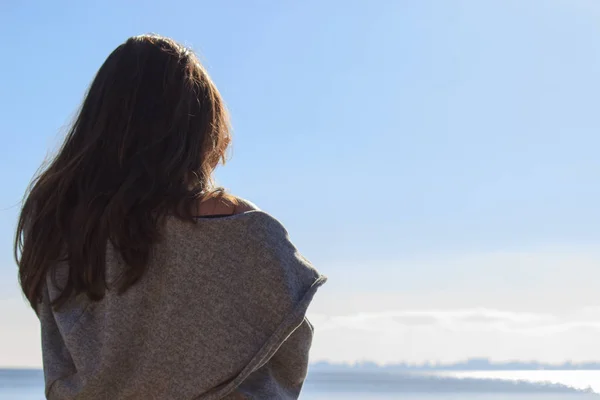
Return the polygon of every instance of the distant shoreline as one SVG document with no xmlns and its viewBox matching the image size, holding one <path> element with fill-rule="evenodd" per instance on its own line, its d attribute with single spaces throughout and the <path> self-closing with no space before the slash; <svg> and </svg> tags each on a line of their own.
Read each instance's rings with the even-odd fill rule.
<svg viewBox="0 0 600 400">
<path fill-rule="evenodd" d="M 402 363 L 381 365 L 371 362 L 360 362 L 352 364 L 348 363 L 333 363 L 322 361 L 311 363 L 309 367 L 313 370 L 336 371 L 346 371 L 350 370 L 363 371 L 375 370 L 398 371 L 491 371 L 514 371 L 521 370 L 525 371 L 542 370 L 555 370 L 559 371 L 572 370 L 600 370 L 600 362 L 591 362 L 577 363 L 567 362 L 559 364 L 554 364 L 534 362 L 521 362 L 517 361 L 505 362 L 495 362 L 488 359 L 469 359 L 469 360 L 453 363 L 430 363 L 416 364 Z"/>
</svg>

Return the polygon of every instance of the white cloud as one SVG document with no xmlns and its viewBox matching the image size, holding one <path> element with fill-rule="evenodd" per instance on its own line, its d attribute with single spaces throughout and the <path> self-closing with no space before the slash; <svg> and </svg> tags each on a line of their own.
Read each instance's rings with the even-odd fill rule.
<svg viewBox="0 0 600 400">
<path fill-rule="evenodd" d="M 459 331 L 467 329 L 479 329 L 492 328 L 499 329 L 503 327 L 520 326 L 524 328 L 538 324 L 555 322 L 557 318 L 551 315 L 519 312 L 511 312 L 478 308 L 476 309 L 440 310 L 406 311 L 396 311 L 365 313 L 359 313 L 351 315 L 328 317 L 324 315 L 313 315 L 319 322 L 319 330 L 324 331 L 339 328 L 355 329 L 369 331 L 383 331 L 390 332 L 396 330 L 404 330 L 411 327 L 436 326 L 451 330 Z"/>
<path fill-rule="evenodd" d="M 600 348 L 596 345 L 600 331 L 600 303 L 597 283 L 600 279 L 600 256 L 597 245 L 584 246 L 545 246 L 524 251 L 491 251 L 486 253 L 440 254 L 409 259 L 322 266 L 331 279 L 317 295 L 309 313 L 317 329 L 312 352 L 314 359 L 348 362 L 370 360 L 382 363 L 438 361 L 451 362 L 471 357 L 488 357 L 498 360 L 536 360 L 550 362 L 600 360 Z"/>
<path fill-rule="evenodd" d="M 446 310 L 405 310 L 330 316 L 319 314 L 309 315 L 317 327 L 313 352 L 314 360 L 327 360 L 341 362 L 354 362 L 360 360 L 372 360 L 380 363 L 440 361 L 452 362 L 469 357 L 487 357 L 498 360 L 536 360 L 550 362 L 560 362 L 568 359 L 576 361 L 600 360 L 600 350 L 594 345 L 600 332 L 600 317 L 582 319 L 582 314 L 590 314 L 590 309 L 565 316 L 561 316 L 544 313 L 517 312 L 482 308 Z"/>
</svg>

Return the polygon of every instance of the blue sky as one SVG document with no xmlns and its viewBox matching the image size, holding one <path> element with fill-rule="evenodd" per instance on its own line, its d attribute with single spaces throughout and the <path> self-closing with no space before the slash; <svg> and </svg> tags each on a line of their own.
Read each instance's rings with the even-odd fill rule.
<svg viewBox="0 0 600 400">
<path fill-rule="evenodd" d="M 367 358 L 378 362 L 452 360 L 473 356 L 551 361 L 600 358 L 600 349 L 594 345 L 600 325 L 600 302 L 597 297 L 600 274 L 600 188 L 598 184 L 600 129 L 600 5 L 593 0 L 501 1 L 240 1 L 218 2 L 179 1 L 168 6 L 163 2 L 60 2 L 29 4 L 10 0 L 0 5 L 0 34 L 5 38 L 0 67 L 0 178 L 4 185 L 0 198 L 0 365 L 40 365 L 36 318 L 27 309 L 19 293 L 11 245 L 19 201 L 30 178 L 46 155 L 56 148 L 93 75 L 110 51 L 129 36 L 151 31 L 172 37 L 196 49 L 228 103 L 235 129 L 231 162 L 217 173 L 220 183 L 284 221 L 298 246 L 330 279 L 309 311 L 318 328 L 312 358 L 351 362 Z"/>
</svg>

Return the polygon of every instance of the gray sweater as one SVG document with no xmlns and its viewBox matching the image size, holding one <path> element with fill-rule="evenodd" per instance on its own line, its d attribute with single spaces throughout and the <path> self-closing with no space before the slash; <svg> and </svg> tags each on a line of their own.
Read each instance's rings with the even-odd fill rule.
<svg viewBox="0 0 600 400">
<path fill-rule="evenodd" d="M 65 399 L 178 399 L 212 400 L 217 399 L 297 399 L 307 372 L 308 355 L 313 333 L 312 327 L 304 315 L 316 289 L 326 281 L 295 249 L 282 225 L 263 211 L 252 211 L 243 214 L 213 219 L 199 219 L 196 225 L 171 217 L 166 218 L 163 240 L 155 246 L 147 271 L 141 280 L 120 296 L 110 286 L 124 266 L 117 252 L 109 245 L 107 251 L 107 277 L 109 288 L 104 299 L 98 302 L 90 302 L 84 294 L 74 297 L 56 312 L 48 303 L 59 294 L 56 285 L 48 277 L 43 300 L 38 310 L 42 331 L 42 345 L 47 398 L 52 400 Z M 65 278 L 66 266 L 59 266 L 56 283 L 60 286 Z"/>
</svg>

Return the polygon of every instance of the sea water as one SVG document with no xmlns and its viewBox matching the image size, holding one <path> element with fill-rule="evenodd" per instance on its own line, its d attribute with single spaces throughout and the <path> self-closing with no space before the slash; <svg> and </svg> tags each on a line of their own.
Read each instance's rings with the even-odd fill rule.
<svg viewBox="0 0 600 400">
<path fill-rule="evenodd" d="M 592 393 L 579 392 L 565 386 L 569 384 L 580 389 L 597 387 L 600 382 L 600 371 L 473 371 L 463 372 L 454 371 L 423 374 L 394 374 L 382 372 L 320 373 L 311 373 L 307 380 L 300 399 L 311 400 L 390 400 L 394 399 L 407 400 L 527 400 L 599 400 L 600 396 Z M 0 400 L 44 400 L 43 372 L 39 370 L 0 370 Z"/>
</svg>

